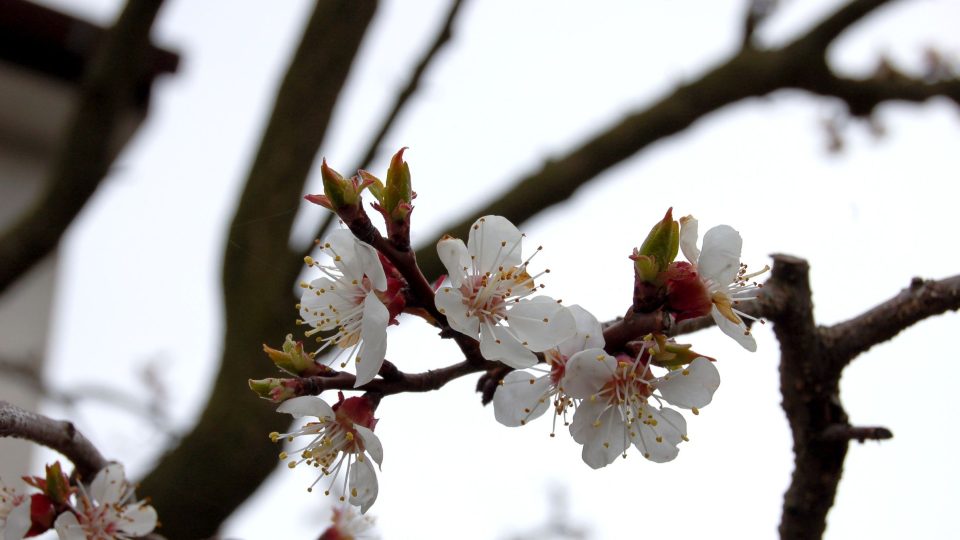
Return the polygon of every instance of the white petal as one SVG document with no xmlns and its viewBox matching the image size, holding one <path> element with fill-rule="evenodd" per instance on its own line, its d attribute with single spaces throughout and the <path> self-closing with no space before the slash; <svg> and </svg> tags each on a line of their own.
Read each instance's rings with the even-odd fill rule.
<svg viewBox="0 0 960 540">
<path fill-rule="evenodd" d="M 349 503 L 356 506 L 360 506 L 361 513 L 365 513 L 370 508 L 377 498 L 378 492 L 378 485 L 375 470 L 369 460 L 365 459 L 361 460 L 359 459 L 352 464 L 349 475 L 348 484 L 351 491 L 349 499 Z M 353 495 L 353 491 L 356 491 L 356 495 Z"/>
<path fill-rule="evenodd" d="M 573 335 L 576 331 L 576 322 L 569 310 L 548 297 L 542 297 L 546 300 L 532 301 L 521 301 L 509 305 L 507 319 L 511 329 L 527 348 L 536 352 L 541 352 L 556 346 Z"/>
<path fill-rule="evenodd" d="M 54 524 L 59 540 L 86 540 L 86 535 L 76 517 L 71 511 L 65 511 L 57 517 Z"/>
<path fill-rule="evenodd" d="M 382 465 L 383 453 L 383 449 L 382 444 L 379 439 L 372 430 L 360 425 L 354 424 L 354 428 L 362 440 L 365 452 L 369 454 L 372 459 L 379 465 Z"/>
<path fill-rule="evenodd" d="M 711 314 L 713 319 L 721 331 L 733 339 L 750 352 L 755 352 L 757 348 L 756 341 L 743 322 L 738 325 L 734 323 L 722 315 L 714 305 Z"/>
<path fill-rule="evenodd" d="M 331 407 L 322 399 L 316 396 L 300 396 L 286 400 L 277 408 L 277 412 L 281 412 L 290 414 L 297 419 L 306 416 L 314 416 L 320 418 L 334 418 L 335 414 Z"/>
<path fill-rule="evenodd" d="M 122 464 L 116 463 L 111 463 L 99 471 L 91 484 L 90 493 L 93 499 L 101 503 L 110 504 L 121 502 L 126 490 L 126 482 L 124 469 Z"/>
<path fill-rule="evenodd" d="M 549 394 L 552 386 L 549 374 L 537 377 L 527 371 L 514 371 L 509 373 L 504 377 L 503 382 L 496 390 L 493 400 L 495 419 L 502 424 L 509 427 L 516 427 L 524 424 L 542 415 L 549 407 L 551 398 Z"/>
<path fill-rule="evenodd" d="M 451 328 L 474 339 L 479 340 L 480 328 L 480 323 L 478 317 L 471 317 L 467 315 L 468 308 L 463 302 L 463 297 L 458 289 L 447 287 L 443 287 L 436 292 L 435 299 L 435 304 L 438 310 L 445 315 Z"/>
<path fill-rule="evenodd" d="M 387 289 L 387 282 L 385 273 L 377 251 L 373 246 L 356 239 L 356 252 L 362 272 L 369 278 L 371 284 L 375 290 L 384 291 Z"/>
<path fill-rule="evenodd" d="M 32 525 L 31 512 L 32 498 L 25 496 L 24 501 L 12 508 L 7 515 L 5 521 L 0 528 L 3 540 L 22 540 L 30 529 Z"/>
<path fill-rule="evenodd" d="M 703 278 L 708 279 L 723 287 L 734 282 L 740 268 L 740 257 L 742 245 L 742 240 L 738 232 L 728 225 L 720 225 L 710 229 L 704 236 L 702 250 L 697 264 L 699 273 Z"/>
<path fill-rule="evenodd" d="M 367 296 L 364 302 L 363 316 L 361 323 L 361 345 L 357 358 L 355 388 L 372 381 L 382 367 L 387 345 L 387 334 L 386 330 L 389 322 L 389 311 L 372 290 Z"/>
<path fill-rule="evenodd" d="M 127 507 L 123 513 L 121 523 L 119 529 L 130 535 L 138 537 L 146 535 L 153 531 L 156 527 L 158 517 L 156 511 L 152 506 L 145 504 L 132 504 Z"/>
<path fill-rule="evenodd" d="M 478 219 L 470 229 L 468 240 L 468 254 L 474 258 L 474 269 L 480 274 L 487 272 L 495 273 L 501 266 L 505 268 L 517 266 L 522 262 L 521 249 L 522 233 L 508 220 L 500 216 L 490 215 Z"/>
<path fill-rule="evenodd" d="M 526 348 L 505 328 L 498 326 L 483 326 L 481 330 L 480 349 L 482 356 L 488 360 L 499 361 L 516 369 L 523 369 L 535 365 L 538 361 L 536 355 Z"/>
<path fill-rule="evenodd" d="M 664 399 L 673 405 L 689 409 L 704 407 L 712 401 L 712 397 L 720 384 L 719 372 L 712 362 L 703 357 L 699 357 L 689 364 L 686 368 L 672 371 L 656 381 L 654 385 Z"/>
<path fill-rule="evenodd" d="M 673 460 L 679 453 L 677 446 L 686 432 L 686 425 L 682 415 L 669 408 L 658 410 L 647 405 L 642 405 L 639 412 L 642 421 L 635 424 L 637 428 L 631 431 L 632 441 L 639 451 L 648 459 L 657 463 L 661 463 Z"/>
<path fill-rule="evenodd" d="M 602 327 L 596 317 L 578 305 L 573 305 L 568 307 L 568 309 L 575 320 L 576 330 L 575 334 L 560 343 L 557 348 L 561 355 L 568 358 L 572 356 L 576 353 L 589 348 L 603 348 L 605 342 L 602 331 Z"/>
<path fill-rule="evenodd" d="M 607 354 L 601 349 L 588 349 L 574 355 L 567 363 L 561 385 L 562 390 L 572 398 L 587 399 L 602 389 L 605 384 L 611 380 L 617 365 L 615 358 Z"/>
<path fill-rule="evenodd" d="M 698 264 L 698 260 L 700 256 L 700 251 L 697 246 L 698 234 L 698 221 L 692 216 L 687 216 L 679 220 L 680 226 L 680 233 L 679 244 L 682 252 L 687 260 L 694 265 Z"/>
<path fill-rule="evenodd" d="M 442 239 L 438 242 L 437 247 L 438 254 L 441 261 L 447 270 L 447 274 L 451 284 L 455 288 L 459 288 L 463 281 L 463 279 L 471 267 L 470 257 L 466 246 L 462 240 L 450 237 Z"/>
<path fill-rule="evenodd" d="M 357 245 L 358 241 L 350 231 L 346 229 L 337 229 L 329 234 L 324 243 L 329 244 L 331 253 L 334 257 L 333 263 L 344 275 L 348 281 L 361 279 L 363 275 L 363 264 L 357 253 Z"/>
<path fill-rule="evenodd" d="M 576 441 L 583 443 L 582 458 L 592 469 L 601 468 L 613 462 L 627 447 L 625 424 L 618 409 L 614 407 L 603 409 L 604 405 L 594 404 L 578 407 L 574 417 L 574 422 L 571 426 L 571 433 Z"/>
</svg>

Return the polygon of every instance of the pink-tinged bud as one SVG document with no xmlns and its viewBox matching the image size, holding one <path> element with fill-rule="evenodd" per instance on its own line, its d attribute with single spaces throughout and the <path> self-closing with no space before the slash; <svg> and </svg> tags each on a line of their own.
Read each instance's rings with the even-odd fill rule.
<svg viewBox="0 0 960 540">
<path fill-rule="evenodd" d="M 677 321 L 704 316 L 710 314 L 713 304 L 710 294 L 695 268 L 692 264 L 685 262 L 675 262 L 670 264 L 662 276 L 667 288 L 666 310 L 674 314 Z"/>
<path fill-rule="evenodd" d="M 289 399 L 297 396 L 295 389 L 296 383 L 294 381 L 278 378 L 268 378 L 259 380 L 249 379 L 248 386 L 260 397 L 271 401 L 275 403 L 280 403 Z"/>
<path fill-rule="evenodd" d="M 378 420 L 374 418 L 375 407 L 369 399 L 363 396 L 358 396 L 345 399 L 343 393 L 339 392 L 339 401 L 331 407 L 336 415 L 337 420 L 342 423 L 346 421 L 374 430 L 376 424 Z"/>
<path fill-rule="evenodd" d="M 328 198 L 324 195 L 314 194 L 307 194 L 304 198 L 308 201 L 321 206 L 329 210 L 334 211 L 332 204 Z"/>
</svg>

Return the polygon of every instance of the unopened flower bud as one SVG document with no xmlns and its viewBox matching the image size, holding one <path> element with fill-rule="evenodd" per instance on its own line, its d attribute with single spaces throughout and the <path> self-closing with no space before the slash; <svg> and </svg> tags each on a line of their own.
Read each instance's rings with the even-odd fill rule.
<svg viewBox="0 0 960 540">
<path fill-rule="evenodd" d="M 312 355 L 304 351 L 302 342 L 294 341 L 291 334 L 288 334 L 282 347 L 282 351 L 271 348 L 264 344 L 263 349 L 264 351 L 278 368 L 294 375 L 301 376 L 315 367 L 315 363 Z"/>
<path fill-rule="evenodd" d="M 392 158 L 388 169 L 384 195 L 382 201 L 384 209 L 391 218 L 398 221 L 405 219 L 412 209 L 412 201 L 415 196 L 412 190 L 410 169 L 408 163 L 403 160 L 404 146 Z"/>
<path fill-rule="evenodd" d="M 260 397 L 276 403 L 280 403 L 297 395 L 288 380 L 277 378 L 266 378 L 258 380 L 248 379 L 248 386 Z"/>
<path fill-rule="evenodd" d="M 646 281 L 652 281 L 658 273 L 664 271 L 667 267 L 677 256 L 679 247 L 679 223 L 672 218 L 672 208 L 669 208 L 661 221 L 655 224 L 639 249 L 635 251 L 635 267 L 638 275 Z M 645 275 L 652 275 L 653 279 L 646 278 Z"/>
<path fill-rule="evenodd" d="M 338 211 L 343 207 L 360 205 L 360 196 L 363 190 L 370 186 L 373 182 L 366 178 L 362 179 L 355 176 L 349 179 L 343 177 L 339 172 L 328 166 L 324 158 L 321 165 L 321 173 L 324 189 L 323 195 L 314 194 L 305 196 L 307 200 L 334 211 Z"/>
</svg>

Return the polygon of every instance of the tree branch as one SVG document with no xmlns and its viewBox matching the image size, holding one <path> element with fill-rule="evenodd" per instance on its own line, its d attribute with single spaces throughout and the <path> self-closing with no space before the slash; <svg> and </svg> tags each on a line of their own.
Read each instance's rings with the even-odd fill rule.
<svg viewBox="0 0 960 540">
<path fill-rule="evenodd" d="M 225 320 L 224 353 L 209 401 L 195 428 L 142 482 L 141 491 L 151 497 L 164 522 L 164 533 L 172 538 L 206 538 L 212 536 L 225 518 L 253 492 L 276 466 L 274 448 L 265 442 L 265 434 L 280 429 L 284 420 L 247 390 L 247 378 L 270 367 L 261 354 L 262 345 L 290 332 L 296 312 L 289 301 L 291 288 L 302 266 L 302 258 L 287 247 L 294 216 L 288 210 L 292 201 L 299 201 L 308 174 L 330 122 L 333 109 L 376 8 L 376 0 L 318 1 L 279 89 L 270 118 L 244 188 L 227 240 L 223 273 Z M 198 467 L 197 457 L 205 461 Z"/>
<path fill-rule="evenodd" d="M 582 186 L 605 170 L 630 157 L 655 142 L 682 131 L 710 113 L 747 98 L 762 96 L 785 88 L 800 88 L 826 95 L 836 95 L 812 89 L 830 87 L 825 57 L 827 47 L 845 30 L 891 0 L 856 0 L 843 7 L 788 45 L 772 50 L 744 48 L 725 62 L 710 70 L 693 82 L 683 85 L 654 103 L 593 134 L 565 155 L 548 161 L 539 170 L 519 179 L 497 199 L 441 230 L 455 237 L 464 237 L 471 224 L 482 215 L 498 214 L 519 225 L 544 209 L 568 199 Z M 426 276 L 431 279 L 444 271 L 431 241 L 416 253 L 420 266 Z M 926 94 L 941 90 L 953 95 L 953 86 L 929 85 Z M 877 93 L 890 99 L 913 99 L 903 92 Z"/>
<path fill-rule="evenodd" d="M 98 471 L 107 465 L 107 461 L 86 437 L 76 429 L 71 422 L 53 420 L 45 416 L 28 411 L 0 399 L 0 437 L 12 437 L 25 439 L 48 447 L 67 457 L 74 465 L 78 474 L 86 480 L 92 480 Z"/>
<path fill-rule="evenodd" d="M 820 330 L 824 344 L 833 351 L 833 359 L 838 364 L 835 368 L 842 369 L 854 358 L 877 344 L 890 340 L 903 330 L 922 320 L 951 310 L 955 311 L 960 309 L 960 275 L 937 281 L 914 279 L 908 287 L 889 300 L 852 319 Z"/>
<path fill-rule="evenodd" d="M 440 51 L 452 37 L 452 29 L 463 4 L 463 0 L 453 0 L 444 22 L 431 44 L 413 70 L 407 83 L 397 95 L 391 108 L 382 121 L 380 127 L 368 145 L 359 162 L 359 168 L 366 168 L 373 160 L 384 138 L 411 97 L 415 94 L 426 71 Z"/>
<path fill-rule="evenodd" d="M 45 185 L 45 190 L 30 210 L 0 238 L 0 294 L 23 274 L 54 250 L 66 230 L 95 191 L 107 173 L 112 159 L 111 146 L 116 144 L 115 132 L 122 113 L 135 103 L 137 85 L 142 82 L 150 48 L 150 31 L 163 0 L 131 0 L 126 5 L 114 25 L 107 33 L 87 67 L 81 85 L 77 107 Z"/>
</svg>

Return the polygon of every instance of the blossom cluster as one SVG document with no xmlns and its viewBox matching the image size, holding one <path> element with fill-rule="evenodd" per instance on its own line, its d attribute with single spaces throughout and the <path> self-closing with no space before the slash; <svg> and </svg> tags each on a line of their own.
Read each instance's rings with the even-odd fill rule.
<svg viewBox="0 0 960 540">
<path fill-rule="evenodd" d="M 559 420 L 582 449 L 582 460 L 593 469 L 607 466 L 633 446 L 650 462 L 673 461 L 687 437 L 687 421 L 678 409 L 697 413 L 711 402 L 720 382 L 716 361 L 665 335 L 664 325 L 634 323 L 647 314 L 675 322 L 709 316 L 721 330 L 750 352 L 757 348 L 749 326 L 754 320 L 740 303 L 757 298 L 761 286 L 751 280 L 763 271 L 751 275 L 740 261 L 742 241 L 738 232 L 726 224 L 709 229 L 698 247 L 698 223 L 691 215 L 674 221 L 670 210 L 632 254 L 635 282 L 628 314 L 609 328 L 633 325 L 633 335 L 615 337 L 582 305 L 567 305 L 541 292 L 549 269 L 536 270 L 533 261 L 542 248 L 524 254 L 524 235 L 505 216 L 489 215 L 476 219 L 465 240 L 445 235 L 435 247 L 446 274 L 431 285 L 421 273 L 409 247 L 409 220 L 413 208 L 409 169 L 400 150 L 391 162 L 386 184 L 364 170 L 348 180 L 323 163 L 324 193 L 306 198 L 337 213 L 346 228 L 333 231 L 319 245 L 318 259 L 306 257 L 306 265 L 320 275 L 302 283 L 298 324 L 310 327 L 303 335 L 317 343 L 316 349 L 288 337 L 282 352 L 264 346 L 274 363 L 294 378 L 251 381 L 251 387 L 262 397 L 281 403 L 277 411 L 312 420 L 288 433 L 271 433 L 272 441 L 308 441 L 279 455 L 292 469 L 303 463 L 321 471 L 309 489 L 328 476 L 325 493 L 338 492 L 340 500 L 366 512 L 377 498 L 378 485 L 374 464 L 381 466 L 384 451 L 375 431 L 374 412 L 391 385 L 412 379 L 386 360 L 387 329 L 403 312 L 422 317 L 440 330 L 441 337 L 456 338 L 471 372 L 484 371 L 497 383 L 491 396 L 496 420 L 509 428 L 525 425 L 553 408 L 553 437 Z M 386 225 L 386 237 L 374 228 L 362 207 L 361 193 L 370 191 Z M 330 388 L 364 391 L 364 395 L 345 398 L 342 392 L 333 406 L 314 394 Z M 681 251 L 686 260 L 675 260 Z"/>
<path fill-rule="evenodd" d="M 87 489 L 82 484 L 72 487 L 57 463 L 47 467 L 46 478 L 25 477 L 24 481 L 41 491 L 28 495 L 13 486 L 0 484 L 0 539 L 15 540 L 34 536 L 53 528 L 60 540 L 125 540 L 142 537 L 152 532 L 158 525 L 157 512 L 146 501 L 136 501 L 133 487 L 127 482 L 123 466 L 115 463 L 108 465 L 99 471 Z"/>
</svg>

